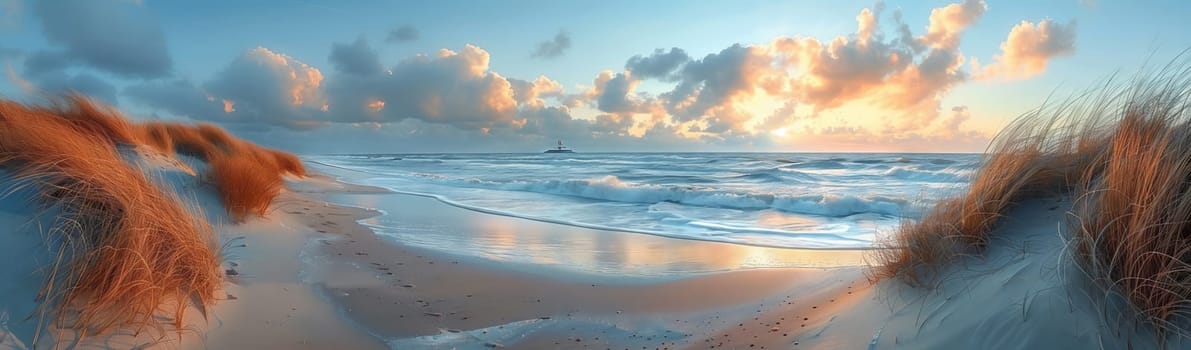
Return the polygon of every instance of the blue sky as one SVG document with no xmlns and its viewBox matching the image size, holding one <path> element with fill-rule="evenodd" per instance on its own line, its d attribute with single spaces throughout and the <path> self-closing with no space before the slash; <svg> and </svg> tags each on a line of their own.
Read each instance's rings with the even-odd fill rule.
<svg viewBox="0 0 1191 350">
<path fill-rule="evenodd" d="M 546 1 L 407 1 L 323 0 L 183 2 L 154 0 L 0 0 L 0 56 L 7 78 L 0 82 L 0 96 L 33 102 L 48 92 L 80 91 L 112 103 L 132 117 L 215 122 L 258 142 L 308 153 L 335 152 L 537 151 L 559 138 L 585 151 L 980 151 L 1007 120 L 1041 103 L 1050 93 L 1072 93 L 1115 71 L 1132 72 L 1150 60 L 1152 66 L 1167 62 L 1191 45 L 1191 28 L 1181 16 L 1191 12 L 1191 4 L 1180 1 L 872 1 L 612 1 L 593 3 Z M 647 60 L 660 48 L 655 65 L 627 67 L 632 56 Z M 873 34 L 864 34 L 861 13 L 872 14 Z M 386 40 L 400 27 L 406 39 Z"/>
</svg>

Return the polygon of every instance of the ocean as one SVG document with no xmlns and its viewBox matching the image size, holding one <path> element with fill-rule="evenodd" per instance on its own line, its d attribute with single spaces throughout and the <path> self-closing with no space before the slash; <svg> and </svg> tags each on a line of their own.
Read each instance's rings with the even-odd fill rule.
<svg viewBox="0 0 1191 350">
<path fill-rule="evenodd" d="M 307 161 L 335 168 L 351 182 L 386 188 L 397 192 L 432 197 L 449 204 L 471 210 L 553 223 L 621 232 L 772 247 L 820 249 L 865 249 L 893 230 L 902 219 L 918 217 L 926 207 L 965 188 L 980 159 L 980 154 L 886 154 L 724 153 L 573 153 L 569 154 L 378 154 L 306 156 Z"/>
</svg>

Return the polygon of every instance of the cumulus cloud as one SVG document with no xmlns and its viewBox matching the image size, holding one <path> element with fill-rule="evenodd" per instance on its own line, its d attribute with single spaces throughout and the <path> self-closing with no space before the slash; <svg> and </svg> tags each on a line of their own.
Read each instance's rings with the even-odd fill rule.
<svg viewBox="0 0 1191 350">
<path fill-rule="evenodd" d="M 527 122 L 517 133 L 524 134 L 542 135 L 554 139 L 574 139 L 591 132 L 591 121 L 573 118 L 570 109 L 565 106 L 530 106 L 519 113 Z"/>
<path fill-rule="evenodd" d="M 321 71 L 285 54 L 274 52 L 262 46 L 243 53 L 216 75 L 205 87 L 216 99 L 231 101 L 234 105 L 235 112 L 226 112 L 222 115 L 210 116 L 208 118 L 242 122 L 251 121 L 278 121 L 288 125 L 303 125 L 315 119 L 313 114 L 323 109 L 326 103 L 320 88 L 323 78 Z"/>
<path fill-rule="evenodd" d="M 867 41 L 872 40 L 874 35 L 878 32 L 878 18 L 884 7 L 883 2 L 877 2 L 872 9 L 864 8 L 856 18 L 858 25 L 857 35 L 860 41 Z"/>
<path fill-rule="evenodd" d="M 420 34 L 417 29 L 409 25 L 403 25 L 389 32 L 385 40 L 386 42 L 395 43 L 415 41 L 419 38 Z"/>
<path fill-rule="evenodd" d="M 360 75 L 366 76 L 379 74 L 383 68 L 375 51 L 362 36 L 350 44 L 333 43 L 331 53 L 328 60 L 334 66 L 336 70 L 344 73 Z"/>
<path fill-rule="evenodd" d="M 933 9 L 929 17 L 929 25 L 927 31 L 922 40 L 934 48 L 951 49 L 958 47 L 960 35 L 962 31 L 976 22 L 988 8 L 984 0 L 966 0 L 962 3 L 950 4 L 941 8 Z"/>
<path fill-rule="evenodd" d="M 33 12 L 40 20 L 44 34 L 51 43 L 63 46 L 70 59 L 100 70 L 127 77 L 144 78 L 155 78 L 171 75 L 173 61 L 166 47 L 164 35 L 158 22 L 147 10 L 137 4 L 114 0 L 40 0 L 33 3 Z"/>
<path fill-rule="evenodd" d="M 634 112 L 639 104 L 639 101 L 634 101 L 631 97 L 639 81 L 631 78 L 627 73 L 619 73 L 604 81 L 600 88 L 603 90 L 597 101 L 597 107 L 600 111 L 615 113 L 621 113 Z"/>
<path fill-rule="evenodd" d="M 714 112 L 720 116 L 716 119 L 721 119 L 727 113 L 735 114 L 736 103 L 745 101 L 758 91 L 765 91 L 776 94 L 781 87 L 781 79 L 786 73 L 772 65 L 773 59 L 763 47 L 736 44 L 722 50 L 686 64 L 678 74 L 678 83 L 674 89 L 661 95 L 667 103 L 667 109 L 677 120 L 684 121 L 696 119 Z M 738 115 L 730 119 L 739 119 Z"/>
<path fill-rule="evenodd" d="M 665 81 L 669 81 L 676 78 L 671 75 L 679 68 L 691 60 L 691 59 L 684 50 L 675 47 L 667 51 L 660 49 L 656 49 L 650 56 L 637 55 L 630 58 L 625 65 L 625 70 L 632 72 L 633 76 L 642 79 L 647 79 L 651 78 Z"/>
<path fill-rule="evenodd" d="M 780 37 L 765 45 L 734 45 L 696 60 L 680 48 L 659 49 L 648 55 L 633 56 L 626 63 L 624 73 L 602 72 L 587 93 L 573 96 L 571 105 L 592 104 L 601 111 L 616 114 L 649 112 L 653 106 L 661 106 L 674 124 L 691 135 L 724 137 L 753 134 L 780 127 L 780 122 L 792 120 L 790 114 L 760 117 L 753 106 L 761 99 L 782 101 L 785 110 L 804 105 L 813 115 L 852 103 L 867 102 L 901 115 L 888 119 L 886 128 L 895 132 L 917 130 L 939 122 L 940 102 L 954 86 L 969 78 L 963 69 L 964 57 L 958 49 L 962 32 L 979 20 L 987 7 L 982 0 L 967 0 L 932 10 L 926 33 L 917 37 L 900 18 L 900 13 L 894 13 L 897 32 L 888 39 L 880 30 L 880 19 L 884 5 L 878 2 L 872 9 L 863 9 L 856 17 L 856 32 L 825 41 L 802 37 Z M 671 89 L 655 97 L 634 92 L 639 82 L 646 79 L 676 83 Z"/>
<path fill-rule="evenodd" d="M 640 80 L 633 77 L 630 72 L 617 73 L 610 70 L 606 70 L 599 73 L 593 80 L 593 85 L 581 94 L 569 96 L 566 101 L 573 105 L 592 105 L 602 112 L 615 113 L 637 113 L 643 104 L 642 99 L 633 94 Z"/>
<path fill-rule="evenodd" d="M 802 102 L 822 110 L 832 109 L 861 98 L 870 97 L 873 91 L 882 87 L 893 74 L 903 71 L 913 64 L 913 55 L 911 51 L 881 42 L 865 42 L 839 37 L 825 44 L 814 38 L 793 38 L 788 37 L 776 39 L 771 45 L 772 52 L 801 74 L 793 76 L 790 82 L 792 86 L 790 92 Z"/>
<path fill-rule="evenodd" d="M 516 117 L 517 103 L 512 83 L 504 77 L 489 70 L 489 53 L 479 47 L 468 45 L 458 52 L 443 49 L 433 56 L 421 55 L 402 61 L 385 73 L 369 77 L 357 77 L 337 76 L 328 87 L 330 97 L 330 113 L 338 122 L 397 121 L 407 118 L 414 118 L 433 123 L 450 124 L 460 128 L 473 129 L 515 125 L 525 122 Z M 368 109 L 368 105 L 375 101 L 384 101 L 383 109 Z"/>
<path fill-rule="evenodd" d="M 789 82 L 790 93 L 799 102 L 813 107 L 818 111 L 836 108 L 849 103 L 868 100 L 874 102 L 879 106 L 902 112 L 903 116 L 890 120 L 896 130 L 906 130 L 924 127 L 937 119 L 940 100 L 957 84 L 967 79 L 969 75 L 962 70 L 964 56 L 958 49 L 961 33 L 979 19 L 988 6 L 981 0 L 967 0 L 962 3 L 952 4 L 932 10 L 926 34 L 916 38 L 895 12 L 897 35 L 889 40 L 877 30 L 881 4 L 872 11 L 866 9 L 857 16 L 858 31 L 850 37 L 838 37 L 826 43 L 810 38 L 778 38 L 770 46 L 779 59 L 797 72 Z"/>
<path fill-rule="evenodd" d="M 626 61 L 624 72 L 603 71 L 595 78 L 591 87 L 581 94 L 569 95 L 564 101 L 570 106 L 590 105 L 605 113 L 616 114 L 662 113 L 683 132 L 700 137 L 754 134 L 781 127 L 780 123 L 793 117 L 758 115 L 754 105 L 760 100 L 777 100 L 789 109 L 799 106 L 807 107 L 810 116 L 857 102 L 865 102 L 893 112 L 885 127 L 895 133 L 921 129 L 938 122 L 941 101 L 955 85 L 968 79 L 968 73 L 962 70 L 965 57 L 958 49 L 962 32 L 977 21 L 987 7 L 982 0 L 969 0 L 933 10 L 925 35 L 917 36 L 901 21 L 899 12 L 894 14 L 897 32 L 888 39 L 880 30 L 880 18 L 884 5 L 879 3 L 858 13 L 856 32 L 826 41 L 802 37 L 780 37 L 765 45 L 734 45 L 700 58 L 693 58 L 680 48 L 658 49 L 648 55 L 636 55 Z M 656 96 L 637 92 L 640 81 L 649 79 L 675 83 L 672 88 Z"/>
<path fill-rule="evenodd" d="M 1001 54 L 997 55 L 993 63 L 984 67 L 977 67 L 981 78 L 989 78 L 998 77 L 1016 79 L 1026 78 L 1038 75 L 1045 71 L 1049 61 L 1054 58 L 1073 54 L 1075 50 L 1076 31 L 1075 22 L 1067 24 L 1056 23 L 1048 18 L 1036 24 L 1027 21 L 1023 21 L 1012 28 L 1007 38 L 1001 45 Z"/>
<path fill-rule="evenodd" d="M 571 39 L 568 33 L 561 31 L 552 38 L 552 39 L 538 43 L 535 49 L 531 54 L 531 57 L 550 59 L 562 56 L 571 46 Z"/>
<path fill-rule="evenodd" d="M 336 45 L 341 55 L 331 55 L 337 73 L 325 82 L 321 71 L 290 56 L 261 47 L 245 52 L 230 63 L 212 79 L 200 85 L 183 80 L 138 84 L 127 89 L 126 93 L 143 104 L 189 118 L 235 123 L 277 124 L 299 129 L 321 126 L 330 123 L 390 123 L 410 119 L 474 130 L 492 128 L 515 128 L 525 124 L 525 119 L 518 116 L 519 99 L 527 105 L 542 105 L 541 97 L 561 95 L 561 85 L 545 76 L 530 82 L 518 81 L 517 87 L 508 79 L 488 69 L 489 53 L 470 44 L 458 52 L 444 49 L 432 56 L 420 55 L 402 61 L 386 70 L 360 69 L 355 62 L 368 62 L 367 67 L 378 60 L 374 51 L 357 42 L 350 45 Z"/>
<path fill-rule="evenodd" d="M 165 82 L 149 82 L 128 87 L 125 93 L 140 103 L 193 119 L 236 123 L 259 124 L 275 124 L 293 128 L 309 128 L 325 124 L 320 118 L 327 108 L 322 88 L 323 75 L 320 70 L 285 54 L 274 52 L 262 46 L 243 53 L 233 60 L 210 80 L 200 86 L 186 80 L 176 80 Z"/>
<path fill-rule="evenodd" d="M 861 147 L 866 142 L 947 142 L 974 143 L 988 138 L 963 129 L 972 116 L 966 107 L 941 108 L 943 99 L 956 85 L 970 79 L 960 47 L 963 32 L 980 19 L 987 6 L 980 0 L 967 0 L 932 10 L 928 26 L 916 34 L 895 9 L 892 26 L 883 23 L 883 4 L 859 11 L 854 32 L 834 38 L 780 37 L 762 44 L 736 44 L 696 58 L 680 48 L 659 49 L 626 59 L 623 70 L 602 70 L 588 86 L 568 94 L 559 82 L 542 75 L 532 80 L 505 77 L 489 68 L 490 53 L 474 45 L 410 57 L 391 64 L 382 64 L 376 50 L 364 40 L 332 44 L 328 61 L 332 72 L 324 79 L 321 71 L 284 54 L 261 48 L 244 53 L 211 79 L 200 84 L 184 80 L 151 82 L 128 88 L 124 93 L 140 103 L 191 118 L 259 125 L 283 125 L 295 129 L 323 126 L 338 129 L 348 126 L 381 130 L 392 135 L 409 135 L 410 140 L 430 140 L 452 135 L 476 140 L 503 138 L 536 144 L 556 138 L 571 140 L 614 140 L 631 144 L 633 139 L 670 144 L 764 145 L 778 128 L 811 140 Z M 535 50 L 534 57 L 559 57 L 570 45 L 570 38 L 562 33 Z M 880 117 L 850 114 L 857 103 L 888 114 Z M 819 115 L 834 109 L 846 114 L 829 120 Z M 655 88 L 655 82 L 665 83 L 660 90 L 639 91 L 644 86 Z M 887 36 L 880 28 L 894 28 Z"/>
<path fill-rule="evenodd" d="M 543 75 L 532 81 L 528 81 L 512 78 L 508 79 L 513 90 L 514 98 L 518 104 L 531 104 L 540 105 L 546 103 L 540 98 L 551 97 L 561 97 L 563 93 L 563 89 L 561 84 Z"/>
</svg>

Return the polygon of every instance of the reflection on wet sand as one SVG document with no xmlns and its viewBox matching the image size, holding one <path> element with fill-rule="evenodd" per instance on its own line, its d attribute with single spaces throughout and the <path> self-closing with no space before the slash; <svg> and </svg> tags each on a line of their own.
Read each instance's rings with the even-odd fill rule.
<svg viewBox="0 0 1191 350">
<path fill-rule="evenodd" d="M 786 249 L 668 238 L 641 234 L 590 229 L 482 213 L 451 206 L 432 198 L 398 194 L 340 195 L 332 201 L 363 207 L 380 209 L 388 214 L 361 221 L 380 234 L 402 244 L 499 262 L 552 267 L 567 271 L 630 277 L 677 277 L 690 274 L 753 268 L 812 267 L 824 268 L 863 265 L 863 251 Z"/>
</svg>

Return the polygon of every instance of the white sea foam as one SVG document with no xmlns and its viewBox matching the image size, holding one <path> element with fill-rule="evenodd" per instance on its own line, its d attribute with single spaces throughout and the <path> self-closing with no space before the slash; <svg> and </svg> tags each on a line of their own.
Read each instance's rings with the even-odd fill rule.
<svg viewBox="0 0 1191 350">
<path fill-rule="evenodd" d="M 963 188 L 977 165 L 978 155 L 830 154 L 578 154 L 560 155 L 484 154 L 320 156 L 307 159 L 345 172 L 352 180 L 404 192 L 431 196 L 467 209 L 570 225 L 667 236 L 770 246 L 833 249 L 869 247 L 879 231 L 886 230 L 905 218 L 916 218 L 922 208 Z"/>
</svg>

